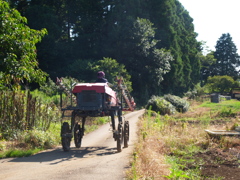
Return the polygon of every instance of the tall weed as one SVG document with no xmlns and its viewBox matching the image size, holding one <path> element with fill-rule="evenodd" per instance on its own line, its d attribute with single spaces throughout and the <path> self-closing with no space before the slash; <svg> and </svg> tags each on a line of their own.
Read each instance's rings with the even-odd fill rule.
<svg viewBox="0 0 240 180">
<path fill-rule="evenodd" d="M 60 121 L 61 113 L 55 104 L 49 101 L 42 100 L 40 95 L 32 96 L 29 91 L 21 92 L 23 91 L 1 91 L 0 94 L 0 130 L 2 133 L 2 138 L 9 139 L 14 138 L 14 136 L 18 130 L 22 130 L 22 131 L 31 129 L 36 128 L 43 130 L 47 130 L 49 127 L 51 122 Z"/>
</svg>

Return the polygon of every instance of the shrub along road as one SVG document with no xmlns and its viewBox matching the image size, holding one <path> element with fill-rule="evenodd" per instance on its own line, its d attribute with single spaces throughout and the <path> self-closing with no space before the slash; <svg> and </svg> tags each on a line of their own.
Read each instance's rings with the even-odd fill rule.
<svg viewBox="0 0 240 180">
<path fill-rule="evenodd" d="M 130 124 L 130 136 L 129 147 L 123 149 L 121 153 L 117 153 L 116 144 L 112 136 L 112 132 L 110 130 L 110 125 L 108 124 L 102 126 L 97 130 L 84 136 L 82 140 L 82 147 L 79 149 L 75 148 L 72 140 L 71 150 L 68 152 L 63 152 L 61 147 L 45 151 L 29 157 L 19 158 L 8 158 L 0 160 L 0 168 L 1 180 L 22 180 L 59 179 L 72 179 L 70 180 L 78 179 L 91 180 L 95 179 L 100 180 L 111 180 L 113 179 L 120 180 L 124 179 L 126 170 L 129 168 L 129 159 L 132 153 L 137 136 L 136 134 L 137 128 L 136 123 L 138 119 L 144 112 L 144 110 L 139 110 L 125 115 L 125 120 L 128 120 Z"/>
</svg>

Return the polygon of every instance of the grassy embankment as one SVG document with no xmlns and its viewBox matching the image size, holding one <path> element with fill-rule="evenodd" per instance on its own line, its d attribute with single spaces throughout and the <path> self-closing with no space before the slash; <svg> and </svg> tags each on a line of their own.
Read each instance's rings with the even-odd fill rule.
<svg viewBox="0 0 240 180">
<path fill-rule="evenodd" d="M 202 102 L 204 103 L 192 102 L 189 111 L 185 113 L 180 113 L 169 116 L 170 115 L 161 116 L 158 114 L 150 111 L 146 111 L 145 115 L 139 122 L 139 139 L 133 154 L 132 167 L 128 174 L 128 179 L 195 179 L 222 179 L 219 175 L 209 177 L 208 174 L 204 174 L 203 169 L 208 166 L 206 159 L 200 157 L 200 155 L 207 155 L 212 149 L 216 149 L 222 152 L 227 151 L 233 147 L 238 146 L 240 147 L 240 138 L 230 137 L 211 138 L 205 131 L 205 129 L 215 129 L 228 130 L 233 129 L 240 124 L 239 112 L 240 110 L 240 101 L 231 100 L 218 103 Z M 223 159 L 214 156 L 215 159 L 211 161 L 211 164 L 224 164 L 227 158 Z M 236 156 L 230 157 L 237 161 Z"/>
<path fill-rule="evenodd" d="M 60 135 L 61 129 L 61 123 L 59 122 L 54 122 L 56 123 L 51 123 L 50 128 L 46 131 L 44 131 L 36 129 L 25 131 L 20 131 L 15 133 L 15 137 L 12 137 L 12 140 L 7 141 L 1 138 L 1 133 L 0 136 L 0 149 L 0 158 L 13 157 L 20 157 L 29 156 L 37 153 L 43 150 L 53 148 L 60 145 L 61 143 L 61 139 Z M 99 117 L 101 118 L 97 118 L 87 119 L 87 120 L 85 128 L 85 132 L 86 134 L 96 129 L 101 125 L 106 123 L 110 120 L 106 117 Z M 70 124 L 70 120 L 65 120 L 69 121 Z"/>
</svg>

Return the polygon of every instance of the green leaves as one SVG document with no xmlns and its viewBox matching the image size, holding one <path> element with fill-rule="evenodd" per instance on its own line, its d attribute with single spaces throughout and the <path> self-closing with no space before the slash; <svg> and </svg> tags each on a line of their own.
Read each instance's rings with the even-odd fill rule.
<svg viewBox="0 0 240 180">
<path fill-rule="evenodd" d="M 118 75 L 119 78 L 120 76 L 123 77 L 124 81 L 125 81 L 125 85 L 127 85 L 129 91 L 133 90 L 132 89 L 131 85 L 133 84 L 130 81 L 131 76 L 128 73 L 123 64 L 119 64 L 115 59 L 109 58 L 104 57 L 101 61 L 100 59 L 97 63 L 95 63 L 92 69 L 94 71 L 97 73 L 99 71 L 104 71 L 106 75 L 106 80 L 107 78 L 109 83 L 116 84 L 115 79 Z"/>
<path fill-rule="evenodd" d="M 227 76 L 212 76 L 214 77 L 209 77 L 207 81 L 206 87 L 208 87 L 210 92 L 211 93 L 215 92 L 220 93 L 229 92 L 234 88 L 239 86 L 239 83 L 232 78 L 233 77 Z"/>
<path fill-rule="evenodd" d="M 14 9 L 10 9 L 9 5 L 4 1 L 0 0 L 0 36 L 0 71 L 2 75 L 0 83 L 5 84 L 11 84 L 15 87 L 25 80 L 29 82 L 36 82 L 40 83 L 44 81 L 47 74 L 38 68 L 38 62 L 36 59 L 36 45 L 47 32 L 45 29 L 39 30 L 39 31 L 31 29 L 27 26 L 26 27 L 27 20 L 24 16 L 23 18 L 18 11 Z"/>
<path fill-rule="evenodd" d="M 148 19 L 137 18 L 137 19 L 134 23 L 134 38 L 136 38 L 138 42 L 137 45 L 138 46 L 142 49 L 143 55 L 148 56 L 149 54 L 149 50 L 152 48 L 156 45 L 158 41 L 154 39 L 155 33 L 155 29 L 151 26 L 153 26 L 153 22 L 152 24 Z"/>
</svg>

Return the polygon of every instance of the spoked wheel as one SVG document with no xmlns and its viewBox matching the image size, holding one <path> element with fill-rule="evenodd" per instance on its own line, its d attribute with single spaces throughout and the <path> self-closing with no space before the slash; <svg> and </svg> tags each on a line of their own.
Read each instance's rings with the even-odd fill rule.
<svg viewBox="0 0 240 180">
<path fill-rule="evenodd" d="M 69 126 L 70 125 L 66 122 L 64 122 L 61 128 L 61 138 L 63 150 L 66 152 L 70 150 L 71 134 Z"/>
<path fill-rule="evenodd" d="M 117 145 L 117 151 L 120 152 L 122 151 L 121 144 L 122 146 L 123 138 L 123 129 L 122 124 L 118 124 L 118 130 Z"/>
<path fill-rule="evenodd" d="M 82 137 L 82 130 L 79 124 L 77 122 L 74 127 L 74 140 L 75 146 L 76 148 L 80 148 L 81 147 Z"/>
<path fill-rule="evenodd" d="M 123 131 L 124 137 L 124 148 L 127 148 L 128 147 L 129 137 L 129 123 L 130 122 L 126 121 L 124 123 L 124 133 Z"/>
</svg>

